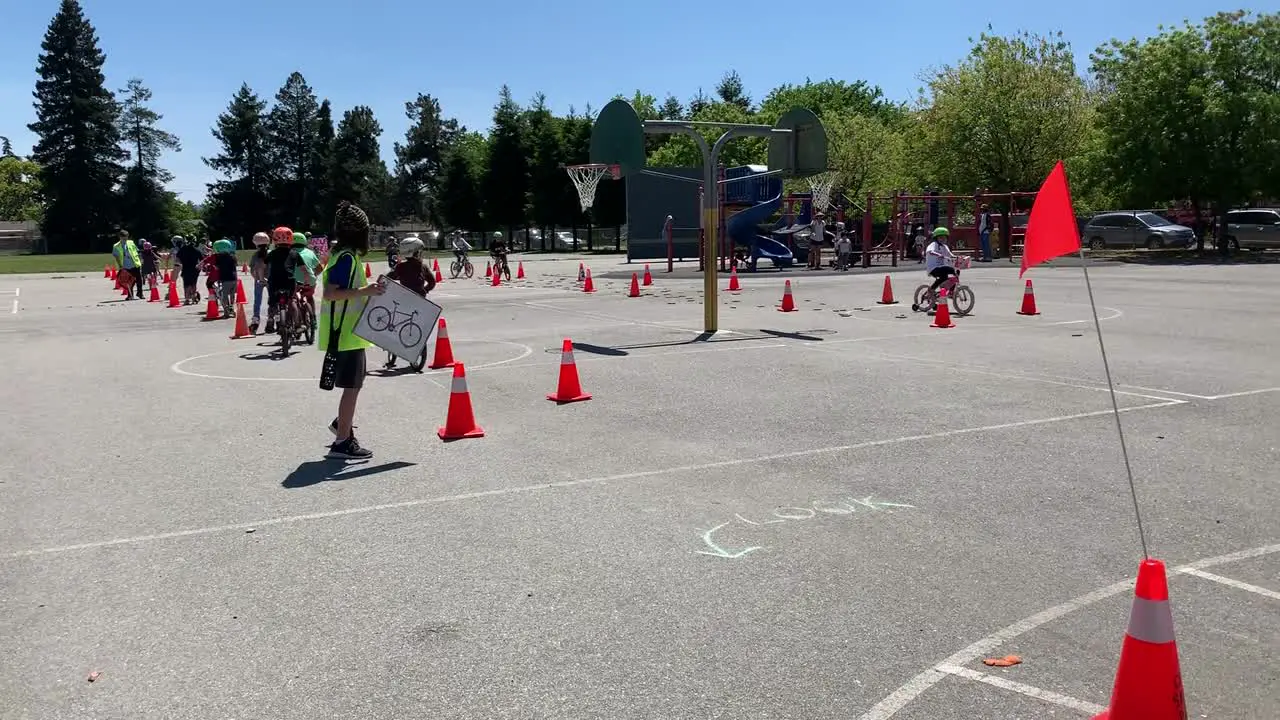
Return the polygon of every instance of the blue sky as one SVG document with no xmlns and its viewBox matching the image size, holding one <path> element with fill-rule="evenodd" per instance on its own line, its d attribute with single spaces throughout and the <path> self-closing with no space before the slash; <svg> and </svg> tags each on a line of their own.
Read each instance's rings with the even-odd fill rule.
<svg viewBox="0 0 1280 720">
<path fill-rule="evenodd" d="M 642 89 L 661 99 L 668 91 L 685 101 L 701 87 L 709 93 L 726 70 L 738 70 L 754 99 L 780 83 L 832 77 L 876 83 L 893 99 L 913 98 L 922 69 L 959 60 L 969 49 L 968 39 L 991 24 L 996 33 L 1064 31 L 1084 70 L 1090 50 L 1112 37 L 1147 36 L 1165 25 L 1231 8 L 1203 0 L 1079 0 L 1045 4 L 1006 0 L 967 4 L 948 0 L 915 0 L 909 4 L 821 1 L 791 6 L 760 0 L 721 2 L 547 0 L 543 3 L 490 0 L 416 2 L 409 0 L 231 0 L 180 2 L 169 0 L 81 0 L 107 55 L 105 71 L 110 88 L 121 89 L 131 77 L 141 77 L 154 93 L 153 107 L 165 116 L 162 125 L 182 138 L 183 150 L 164 161 L 176 177 L 171 187 L 187 199 L 200 201 L 214 175 L 200 160 L 218 151 L 209 129 L 242 81 L 270 99 L 291 71 L 300 70 L 321 98 L 331 99 L 336 115 L 357 104 L 371 105 L 383 128 L 382 147 L 390 166 L 392 144 L 406 131 L 403 103 L 424 91 L 440 99 L 445 112 L 473 129 L 487 129 L 499 87 L 507 83 L 521 102 L 542 91 L 555 111 L 601 105 L 614 95 Z M 25 127 L 35 119 L 31 98 L 40 43 L 58 0 L 0 0 L 0 134 L 11 138 L 18 153 L 25 154 L 35 140 Z"/>
</svg>

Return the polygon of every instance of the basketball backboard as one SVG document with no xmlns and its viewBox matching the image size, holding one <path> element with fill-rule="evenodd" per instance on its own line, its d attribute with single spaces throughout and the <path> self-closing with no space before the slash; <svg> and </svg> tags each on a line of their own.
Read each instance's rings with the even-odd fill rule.
<svg viewBox="0 0 1280 720">
<path fill-rule="evenodd" d="M 633 107 L 625 100 L 615 99 L 604 106 L 595 119 L 590 140 L 590 162 L 595 163 L 620 166 L 622 177 L 641 171 L 646 163 L 643 124 Z"/>
<path fill-rule="evenodd" d="M 770 136 L 768 155 L 768 166 L 770 170 L 781 170 L 787 177 L 801 177 L 828 171 L 828 139 L 820 119 L 810 110 L 798 107 L 783 114 L 775 124 L 774 128 L 790 130 L 790 133 L 776 133 Z"/>
</svg>

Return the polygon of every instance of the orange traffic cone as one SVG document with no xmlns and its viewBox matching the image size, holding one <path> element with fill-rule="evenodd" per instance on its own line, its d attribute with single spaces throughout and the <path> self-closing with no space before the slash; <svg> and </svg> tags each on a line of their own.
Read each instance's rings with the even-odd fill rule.
<svg viewBox="0 0 1280 720">
<path fill-rule="evenodd" d="M 438 267 L 434 270 L 435 280 L 437 283 L 441 283 L 444 280 L 441 272 Z"/>
<path fill-rule="evenodd" d="M 1164 562 L 1148 558 L 1140 564 L 1129 622 L 1123 642 L 1112 694 L 1108 710 L 1095 716 L 1094 720 L 1186 720 L 1187 716 Z"/>
<path fill-rule="evenodd" d="M 588 293 L 594 293 L 595 291 L 594 284 L 592 279 L 590 270 L 586 268 L 583 288 L 583 292 Z"/>
<path fill-rule="evenodd" d="M 628 297 L 641 297 L 639 279 L 637 274 L 633 272 Z"/>
<path fill-rule="evenodd" d="M 180 307 L 181 305 L 175 282 L 171 280 L 169 283 L 168 292 L 168 302 L 167 307 L 170 308 Z"/>
<path fill-rule="evenodd" d="M 897 302 L 894 298 L 890 276 L 885 275 L 882 293 L 882 297 L 878 304 L 890 305 L 891 304 L 897 304 Z"/>
<path fill-rule="evenodd" d="M 492 276 L 492 269 L 491 265 L 487 260 L 486 264 L 485 277 L 490 279 Z"/>
<path fill-rule="evenodd" d="M 372 273 L 370 264 L 366 261 L 365 271 L 366 275 L 366 279 L 372 278 Z"/>
<path fill-rule="evenodd" d="M 1028 279 L 1025 286 L 1023 299 L 1021 307 L 1017 314 L 1024 315 L 1036 315 L 1040 314 L 1037 309 L 1032 285 L 1032 281 Z"/>
<path fill-rule="evenodd" d="M 518 261 L 518 265 L 516 279 L 525 279 L 526 275 L 524 270 L 522 261 Z"/>
<path fill-rule="evenodd" d="M 946 288 L 940 288 L 935 307 L 935 316 L 931 327 L 943 329 L 956 327 L 951 321 L 949 303 Z"/>
<path fill-rule="evenodd" d="M 440 271 L 440 267 L 437 259 L 433 258 L 432 272 L 439 275 Z"/>
<path fill-rule="evenodd" d="M 731 267 L 729 281 L 727 289 L 728 292 L 737 292 L 741 290 L 738 276 L 736 272 L 736 266 Z"/>
<path fill-rule="evenodd" d="M 234 332 L 230 339 L 240 339 L 253 337 L 253 333 L 249 329 L 245 311 L 245 302 L 238 302 L 236 315 Z"/>
<path fill-rule="evenodd" d="M 547 399 L 561 404 L 589 400 L 593 396 L 583 391 L 574 359 L 572 341 L 567 338 L 563 341 L 557 392 L 547 395 Z"/>
<path fill-rule="evenodd" d="M 126 273 L 123 281 L 119 281 L 118 286 L 121 291 L 123 297 L 128 298 L 132 296 L 132 291 L 133 279 L 131 273 Z"/>
<path fill-rule="evenodd" d="M 585 282 L 585 268 L 584 264 L 580 261 L 577 282 Z"/>
<path fill-rule="evenodd" d="M 170 271 L 166 270 L 163 277 L 163 282 L 167 283 L 174 282 Z"/>
<path fill-rule="evenodd" d="M 432 362 L 428 367 L 431 369 L 439 369 L 447 367 L 451 367 L 455 365 L 445 320 L 441 317 L 438 322 L 438 328 L 436 338 L 436 343 Z"/>
<path fill-rule="evenodd" d="M 104 264 L 104 273 L 103 278 L 107 279 L 111 279 L 112 275 L 112 267 L 108 264 Z"/>
<path fill-rule="evenodd" d="M 247 263 L 242 263 L 242 265 L 241 272 L 246 273 L 250 272 Z"/>
<path fill-rule="evenodd" d="M 499 287 L 501 284 L 501 278 L 502 274 L 500 270 L 495 267 L 491 279 L 491 287 Z"/>
<path fill-rule="evenodd" d="M 117 282 L 118 286 L 118 281 L 116 269 L 113 267 L 108 267 L 108 273 L 106 276 L 106 278 Z"/>
<path fill-rule="evenodd" d="M 218 300 L 214 297 L 210 297 L 207 304 L 206 313 L 203 320 L 208 321 L 221 319 L 221 313 Z"/>
<path fill-rule="evenodd" d="M 651 286 L 653 282 L 648 263 L 644 266 L 644 271 L 642 279 L 642 284 L 647 287 L 647 286 Z"/>
<path fill-rule="evenodd" d="M 797 309 L 794 302 L 790 280 L 786 280 L 784 290 L 781 306 L 777 309 L 782 312 L 795 312 Z"/>
<path fill-rule="evenodd" d="M 476 423 L 466 382 L 464 366 L 458 362 L 454 367 L 449 403 L 445 425 L 438 429 L 438 436 L 443 440 L 484 437 L 484 430 Z"/>
<path fill-rule="evenodd" d="M 160 302 L 161 299 L 157 285 L 153 284 L 150 289 L 150 293 L 149 297 L 148 302 Z"/>
<path fill-rule="evenodd" d="M 236 297 L 237 304 L 245 304 L 248 302 L 243 285 L 242 280 L 238 278 L 237 280 Z"/>
</svg>

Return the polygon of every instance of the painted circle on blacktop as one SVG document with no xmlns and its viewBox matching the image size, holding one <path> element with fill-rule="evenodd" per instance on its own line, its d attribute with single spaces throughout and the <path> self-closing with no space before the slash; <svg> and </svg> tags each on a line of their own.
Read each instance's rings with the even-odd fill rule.
<svg viewBox="0 0 1280 720">
<path fill-rule="evenodd" d="M 207 379 L 259 382 L 318 382 L 321 355 L 309 347 L 305 347 L 283 359 L 273 358 L 278 349 L 274 342 L 252 344 L 221 351 L 193 356 L 174 362 L 169 369 L 176 374 Z M 200 369 L 201 361 L 223 357 L 239 354 L 239 362 L 251 362 L 269 367 L 297 368 L 300 362 L 308 362 L 315 374 L 304 377 L 282 376 L 278 377 L 239 375 L 216 371 L 204 372 Z M 494 359 L 467 365 L 469 371 L 504 365 L 522 360 L 532 355 L 534 351 L 530 346 L 512 341 L 469 339 L 451 339 L 451 344 L 456 347 L 460 345 L 495 346 L 504 350 L 491 353 L 469 353 L 472 357 L 492 354 Z M 426 376 L 452 373 L 451 367 L 438 370 L 424 370 Z M 373 347 L 371 357 L 380 357 L 383 351 Z"/>
</svg>

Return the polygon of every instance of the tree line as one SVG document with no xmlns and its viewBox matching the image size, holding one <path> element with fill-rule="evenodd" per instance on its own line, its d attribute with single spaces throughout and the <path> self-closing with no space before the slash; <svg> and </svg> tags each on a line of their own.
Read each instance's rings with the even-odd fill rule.
<svg viewBox="0 0 1280 720">
<path fill-rule="evenodd" d="M 823 118 L 838 195 L 854 207 L 867 195 L 927 187 L 963 193 L 1034 190 L 1057 159 L 1066 161 L 1079 211 L 1184 206 L 1219 216 L 1231 207 L 1280 199 L 1280 15 L 1240 11 L 1167 28 L 1144 40 L 1114 40 L 1096 49 L 1084 74 L 1062 35 L 981 33 L 964 59 L 931 70 L 913 102 L 894 102 L 867 82 L 832 79 L 782 85 L 753 100 L 737 72 L 727 72 L 708 95 L 701 90 L 686 100 L 636 91 L 627 97 L 643 118 L 772 124 L 790 107 L 806 106 Z M 562 165 L 587 162 L 593 112 L 590 107 L 557 116 L 540 94 L 521 105 L 506 86 L 500 90 L 488 132 L 463 127 L 431 94 L 420 93 L 403 107 L 410 124 L 388 167 L 378 150 L 383 128 L 367 105 L 337 111 L 294 71 L 269 101 L 243 84 L 212 128 L 221 150 L 203 161 L 219 174 L 199 211 L 166 190 L 162 154 L 180 150 L 180 139 L 165 131 L 141 79 L 114 94 L 105 87 L 98 38 L 76 0 L 64 0 L 46 35 L 38 63 L 36 145 L 29 158 L 0 158 L 0 216 L 40 219 L 50 252 L 99 250 L 117 223 L 139 236 L 159 237 L 203 223 L 209 235 L 244 238 L 262 228 L 283 224 L 323 233 L 340 198 L 363 205 L 378 225 L 409 219 L 440 227 L 512 232 L 520 228 L 620 224 L 625 221 L 624 183 L 602 182 L 592 214 L 584 214 Z M 702 160 L 693 141 L 678 135 L 645 139 L 651 166 L 697 166 Z M 726 166 L 765 162 L 765 140 L 750 138 L 732 142 L 722 157 Z"/>
</svg>

